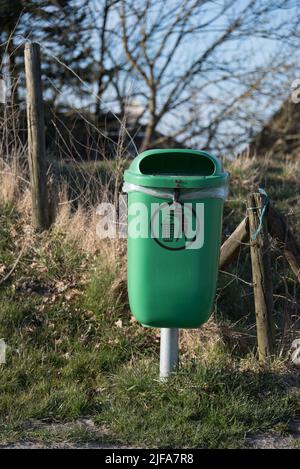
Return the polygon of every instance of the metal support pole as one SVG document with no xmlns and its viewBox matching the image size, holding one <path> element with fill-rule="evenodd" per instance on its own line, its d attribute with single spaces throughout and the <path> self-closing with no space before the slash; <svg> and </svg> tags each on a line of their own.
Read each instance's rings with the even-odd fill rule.
<svg viewBox="0 0 300 469">
<path fill-rule="evenodd" d="M 171 373 L 177 370 L 179 362 L 179 344 L 178 346 L 179 338 L 179 329 L 171 328 L 161 328 L 160 349 L 160 379 L 163 380 L 169 377 L 170 373 Z"/>
</svg>

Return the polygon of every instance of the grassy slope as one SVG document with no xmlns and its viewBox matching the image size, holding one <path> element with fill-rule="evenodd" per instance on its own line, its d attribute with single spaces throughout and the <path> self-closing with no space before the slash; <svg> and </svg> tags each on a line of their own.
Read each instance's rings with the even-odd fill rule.
<svg viewBox="0 0 300 469">
<path fill-rule="evenodd" d="M 158 339 L 155 330 L 144 329 L 131 319 L 124 296 L 115 287 L 120 267 L 99 256 L 87 255 L 55 228 L 51 234 L 36 236 L 21 258 L 14 272 L 0 288 L 0 335 L 9 345 L 7 363 L 0 366 L 0 440 L 2 444 L 24 438 L 42 441 L 81 441 L 95 439 L 105 442 L 116 442 L 129 445 L 167 447 L 242 447 L 248 433 L 276 428 L 284 433 L 290 419 L 300 412 L 300 397 L 295 388 L 299 383 L 299 376 L 280 362 L 275 362 L 266 370 L 259 368 L 253 356 L 252 344 L 242 352 L 234 341 L 213 340 L 209 345 L 197 341 L 193 343 L 193 355 L 186 349 L 182 370 L 166 384 L 158 383 Z M 284 210 L 295 201 L 299 183 L 294 171 L 286 174 L 287 168 L 275 165 L 257 171 L 255 162 L 247 162 L 240 166 L 232 165 L 232 193 L 224 216 L 230 231 L 243 215 L 242 202 L 249 187 L 256 185 L 263 175 L 263 183 Z M 253 323 L 253 306 L 250 292 L 236 280 L 225 287 L 228 278 L 224 274 L 220 279 L 220 287 L 215 315 L 217 322 L 222 321 L 231 326 L 232 320 L 245 313 L 245 323 L 238 325 L 239 333 Z M 20 250 L 25 228 L 20 216 L 13 207 L 0 205 L 0 264 L 6 267 L 1 276 L 9 270 Z M 45 422 L 76 422 L 54 432 L 36 423 L 41 420 Z M 90 417 L 97 425 L 92 430 L 76 425 L 79 417 Z M 239 275 L 246 279 L 249 275 L 246 256 L 240 265 Z M 233 302 L 243 294 L 248 300 Z"/>
</svg>

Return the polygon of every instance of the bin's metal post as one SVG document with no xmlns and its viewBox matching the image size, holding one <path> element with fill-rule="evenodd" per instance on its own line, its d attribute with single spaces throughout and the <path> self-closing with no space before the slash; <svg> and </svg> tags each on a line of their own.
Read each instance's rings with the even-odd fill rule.
<svg viewBox="0 0 300 469">
<path fill-rule="evenodd" d="M 160 347 L 160 379 L 163 380 L 167 378 L 171 373 L 177 370 L 179 361 L 179 347 L 178 343 L 179 339 L 179 329 L 173 328 L 161 328 Z"/>
</svg>

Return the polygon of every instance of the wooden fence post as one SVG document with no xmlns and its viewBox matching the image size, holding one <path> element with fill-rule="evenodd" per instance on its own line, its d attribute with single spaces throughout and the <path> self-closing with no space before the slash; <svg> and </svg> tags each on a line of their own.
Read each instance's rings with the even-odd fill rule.
<svg viewBox="0 0 300 469">
<path fill-rule="evenodd" d="M 27 116 L 28 138 L 28 155 L 31 185 L 32 205 L 32 219 L 34 228 L 40 231 L 49 228 L 49 213 L 47 187 L 45 138 L 44 123 L 44 114 L 41 77 L 40 46 L 36 43 L 27 43 L 25 47 L 24 55 L 25 61 L 26 86 L 27 94 Z"/>
<path fill-rule="evenodd" d="M 267 201 L 265 196 L 259 193 L 249 194 L 247 201 L 250 236 L 250 245 L 253 283 L 257 333 L 258 353 L 260 362 L 266 362 L 267 358 L 273 353 L 274 333 L 273 319 L 272 315 L 273 309 L 273 294 L 270 259 L 270 245 L 268 237 L 267 221 L 266 216 L 262 218 L 262 222 L 259 230 L 262 208 Z M 253 237 L 254 232 L 256 236 L 254 240 Z"/>
</svg>

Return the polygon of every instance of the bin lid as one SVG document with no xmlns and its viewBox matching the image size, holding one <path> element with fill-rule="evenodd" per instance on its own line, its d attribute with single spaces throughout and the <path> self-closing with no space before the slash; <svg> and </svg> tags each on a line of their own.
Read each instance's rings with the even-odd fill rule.
<svg viewBox="0 0 300 469">
<path fill-rule="evenodd" d="M 124 180 L 129 183 L 149 187 L 181 188 L 216 187 L 227 185 L 229 174 L 223 171 L 221 163 L 217 158 L 205 151 L 181 149 L 156 149 L 146 151 L 137 156 L 132 162 L 129 168 L 124 172 Z"/>
</svg>

